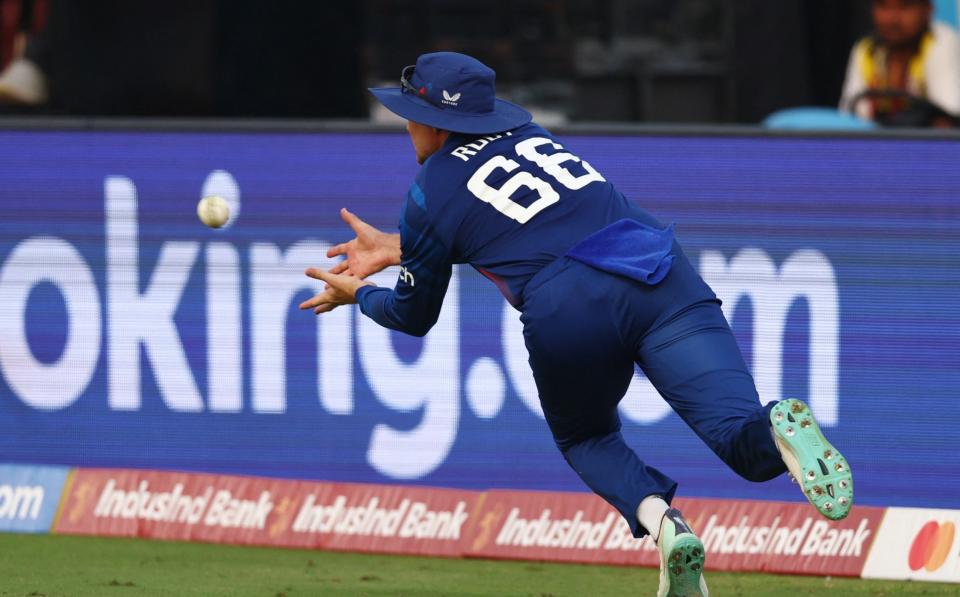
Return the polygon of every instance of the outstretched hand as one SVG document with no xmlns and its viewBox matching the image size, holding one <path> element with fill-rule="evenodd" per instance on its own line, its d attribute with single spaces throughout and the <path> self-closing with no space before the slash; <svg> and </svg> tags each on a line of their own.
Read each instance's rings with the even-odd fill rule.
<svg viewBox="0 0 960 597">
<path fill-rule="evenodd" d="M 346 259 L 330 269 L 329 273 L 365 278 L 393 265 L 399 265 L 401 261 L 400 238 L 399 234 L 387 234 L 368 224 L 343 207 L 340 211 L 341 217 L 351 228 L 356 235 L 354 239 L 334 246 L 328 250 L 327 257 L 346 256 Z"/>
<path fill-rule="evenodd" d="M 328 312 L 341 305 L 356 303 L 356 291 L 363 286 L 375 286 L 372 282 L 364 281 L 359 277 L 322 271 L 316 268 L 310 268 L 305 271 L 306 276 L 326 282 L 326 289 L 322 292 L 298 305 L 301 310 L 313 309 L 316 314 Z"/>
</svg>

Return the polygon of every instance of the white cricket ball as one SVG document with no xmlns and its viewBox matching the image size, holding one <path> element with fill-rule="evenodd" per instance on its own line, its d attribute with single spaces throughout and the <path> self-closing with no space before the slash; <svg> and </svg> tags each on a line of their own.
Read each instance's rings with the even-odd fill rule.
<svg viewBox="0 0 960 597">
<path fill-rule="evenodd" d="M 201 199 L 197 206 L 197 214 L 202 223 L 211 228 L 220 228 L 228 221 L 230 214 L 229 205 L 225 199 L 216 195 L 211 195 Z"/>
</svg>

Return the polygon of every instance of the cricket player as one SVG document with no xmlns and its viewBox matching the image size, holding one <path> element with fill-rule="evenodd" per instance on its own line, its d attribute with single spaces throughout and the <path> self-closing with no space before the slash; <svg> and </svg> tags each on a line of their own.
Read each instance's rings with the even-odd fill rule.
<svg viewBox="0 0 960 597">
<path fill-rule="evenodd" d="M 790 470 L 815 508 L 830 519 L 844 518 L 852 505 L 852 480 L 846 462 L 821 434 L 806 405 L 794 399 L 763 405 L 716 297 L 682 252 L 673 231 L 619 193 L 600 172 L 534 122 L 525 109 L 495 97 L 495 72 L 477 60 L 455 52 L 425 54 L 401 73 L 401 87 L 370 89 L 384 106 L 403 117 L 421 168 L 406 196 L 397 235 L 376 230 L 345 209 L 340 213 L 357 237 L 332 248 L 328 255 L 347 258 L 328 271 L 309 268 L 307 275 L 327 282 L 325 291 L 300 304 L 321 314 L 344 304 L 358 303 L 363 313 L 385 327 L 421 337 L 436 323 L 454 263 L 468 263 L 491 280 L 521 315 L 525 342 L 546 421 L 564 458 L 589 487 L 623 514 L 635 537 L 651 534 L 660 550 L 660 596 L 706 596 L 703 545 L 678 511 L 669 506 L 678 484 L 667 475 L 645 464 L 623 440 L 617 408 L 638 365 L 675 411 L 726 464 L 745 479 L 764 482 Z M 401 267 L 395 289 L 380 288 L 364 278 L 393 264 Z"/>
</svg>

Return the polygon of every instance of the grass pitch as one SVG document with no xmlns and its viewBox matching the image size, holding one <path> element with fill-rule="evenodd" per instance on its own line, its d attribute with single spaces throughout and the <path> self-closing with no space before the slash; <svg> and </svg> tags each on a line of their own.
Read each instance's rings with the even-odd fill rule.
<svg viewBox="0 0 960 597">
<path fill-rule="evenodd" d="M 0 534 L 0 596 L 48 597 L 221 596 L 295 597 L 304 596 L 530 596 L 534 597 L 652 595 L 657 591 L 657 570 L 638 568 L 369 555 L 109 538 Z M 739 596 L 762 597 L 833 595 L 848 597 L 898 595 L 958 595 L 958 585 L 724 573 L 708 573 L 712 596 L 721 597 Z"/>
</svg>

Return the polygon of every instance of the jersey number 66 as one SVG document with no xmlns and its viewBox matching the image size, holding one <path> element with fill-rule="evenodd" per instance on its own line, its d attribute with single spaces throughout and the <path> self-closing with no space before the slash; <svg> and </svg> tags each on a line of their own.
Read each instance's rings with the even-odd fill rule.
<svg viewBox="0 0 960 597">
<path fill-rule="evenodd" d="M 476 197 L 492 206 L 500 212 L 522 224 L 547 207 L 559 201 L 559 195 L 549 182 L 526 171 L 521 171 L 512 176 L 499 188 L 493 188 L 486 183 L 486 179 L 498 168 L 510 173 L 520 167 L 519 163 L 501 154 L 492 158 L 479 167 L 467 183 L 467 187 Z M 562 145 L 543 137 L 534 137 L 517 143 L 515 147 L 517 154 L 532 162 L 562 185 L 571 190 L 579 190 L 591 182 L 606 180 L 586 162 L 568 152 L 559 152 L 548 155 L 540 153 L 537 148 L 543 145 L 551 145 L 557 150 L 563 149 Z M 538 193 L 538 198 L 526 207 L 514 201 L 509 197 L 521 187 L 526 187 Z M 575 176 L 561 164 L 568 161 L 579 162 L 585 171 L 583 175 Z"/>
</svg>

